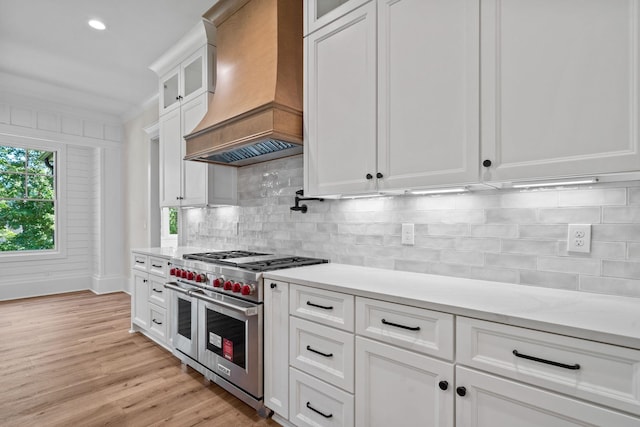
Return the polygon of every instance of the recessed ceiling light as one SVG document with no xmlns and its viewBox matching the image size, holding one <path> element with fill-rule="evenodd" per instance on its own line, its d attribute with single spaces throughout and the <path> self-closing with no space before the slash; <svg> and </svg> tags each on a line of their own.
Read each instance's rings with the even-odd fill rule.
<svg viewBox="0 0 640 427">
<path fill-rule="evenodd" d="M 90 26 L 95 29 L 101 31 L 106 29 L 106 25 L 101 21 L 93 19 L 88 21 L 89 26 Z"/>
</svg>

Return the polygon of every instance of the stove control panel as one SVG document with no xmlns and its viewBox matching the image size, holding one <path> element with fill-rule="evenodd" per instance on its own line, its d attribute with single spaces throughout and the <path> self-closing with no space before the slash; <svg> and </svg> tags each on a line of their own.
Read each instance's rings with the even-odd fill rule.
<svg viewBox="0 0 640 427">
<path fill-rule="evenodd" d="M 243 296 L 253 296 L 256 292 L 256 285 L 251 283 L 246 283 L 222 276 L 216 276 L 210 273 L 208 274 L 190 270 L 183 268 L 176 267 L 170 269 L 169 274 L 174 277 L 211 287 L 217 292 L 224 291 L 231 293 L 239 294 Z"/>
</svg>

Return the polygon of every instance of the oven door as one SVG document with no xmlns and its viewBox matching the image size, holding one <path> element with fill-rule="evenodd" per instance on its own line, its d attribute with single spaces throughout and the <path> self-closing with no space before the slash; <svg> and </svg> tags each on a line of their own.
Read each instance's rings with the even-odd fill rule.
<svg viewBox="0 0 640 427">
<path fill-rule="evenodd" d="M 173 348 L 190 357 L 196 361 L 198 352 L 197 340 L 198 342 L 197 329 L 198 324 L 197 319 L 197 301 L 189 295 L 189 290 L 182 287 L 174 282 L 165 284 L 165 288 L 172 290 L 171 304 L 172 312 L 170 327 L 170 335 Z"/>
<path fill-rule="evenodd" d="M 263 305 L 248 302 L 224 295 L 214 294 L 210 296 L 203 293 L 192 292 L 193 297 L 199 299 L 198 312 L 199 333 L 198 340 L 198 360 L 216 375 L 242 389 L 256 398 L 260 399 L 263 395 L 263 327 L 262 323 Z"/>
</svg>

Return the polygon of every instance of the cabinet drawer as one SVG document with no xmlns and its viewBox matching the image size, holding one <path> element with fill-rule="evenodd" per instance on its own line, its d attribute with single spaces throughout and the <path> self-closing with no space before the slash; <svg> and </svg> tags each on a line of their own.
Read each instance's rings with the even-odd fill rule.
<svg viewBox="0 0 640 427">
<path fill-rule="evenodd" d="M 166 308 L 167 306 L 166 301 L 166 297 L 167 293 L 164 287 L 165 279 L 157 278 L 153 275 L 149 275 L 149 302 L 158 305 L 159 307 Z"/>
<path fill-rule="evenodd" d="M 354 399 L 352 395 L 322 382 L 293 368 L 290 368 L 290 421 L 297 426 L 354 426 Z"/>
<path fill-rule="evenodd" d="M 356 297 L 356 334 L 379 340 L 415 351 L 453 361 L 453 336 L 454 321 L 452 315 L 404 305 L 358 297 Z"/>
<path fill-rule="evenodd" d="M 290 365 L 353 393 L 354 385 L 354 338 L 352 334 L 293 317 L 290 317 Z"/>
<path fill-rule="evenodd" d="M 133 256 L 132 264 L 132 268 L 143 271 L 147 271 L 148 267 L 148 256 L 134 253 Z"/>
<path fill-rule="evenodd" d="M 290 314 L 330 326 L 348 331 L 353 333 L 354 327 L 354 296 L 330 291 L 291 284 L 290 293 Z"/>
<path fill-rule="evenodd" d="M 570 395 L 634 413 L 640 415 L 640 351 L 606 344 L 468 318 L 457 317 L 457 361 L 461 364 L 480 369 Z"/>
<path fill-rule="evenodd" d="M 150 304 L 149 307 L 150 317 L 149 328 L 149 332 L 160 339 L 163 343 L 166 341 L 167 334 L 166 313 L 166 309 Z"/>
<path fill-rule="evenodd" d="M 148 267 L 148 271 L 153 274 L 166 278 L 167 276 L 167 270 L 168 262 L 166 259 L 153 257 L 149 257 Z"/>
</svg>

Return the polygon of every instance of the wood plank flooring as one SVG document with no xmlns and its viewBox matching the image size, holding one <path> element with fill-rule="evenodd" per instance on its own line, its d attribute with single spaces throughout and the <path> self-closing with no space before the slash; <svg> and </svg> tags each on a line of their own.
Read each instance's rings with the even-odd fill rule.
<svg viewBox="0 0 640 427">
<path fill-rule="evenodd" d="M 94 426 L 278 426 L 274 421 L 261 419 L 254 410 L 215 384 L 206 382 L 198 372 L 183 366 L 169 353 L 139 333 L 130 334 L 130 297 L 123 293 L 96 295 L 88 291 L 0 302 L 0 426 L 71 426 L 75 427 Z"/>
</svg>

